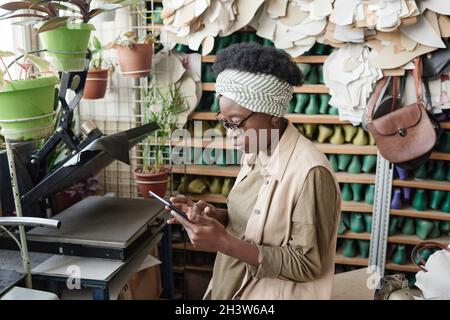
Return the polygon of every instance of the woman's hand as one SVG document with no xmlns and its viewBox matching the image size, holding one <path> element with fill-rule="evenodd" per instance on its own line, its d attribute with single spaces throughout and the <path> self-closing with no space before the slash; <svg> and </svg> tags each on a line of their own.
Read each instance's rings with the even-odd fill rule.
<svg viewBox="0 0 450 320">
<path fill-rule="evenodd" d="M 220 210 L 215 207 L 215 206 L 211 204 L 201 200 L 194 203 L 191 199 L 183 196 L 179 196 L 175 197 L 171 197 L 170 202 L 176 207 L 187 214 L 190 220 L 193 221 L 197 215 L 206 214 L 207 216 L 220 221 L 223 225 L 223 213 L 221 214 Z M 167 223 L 172 224 L 178 223 L 176 219 L 174 218 L 168 220 Z M 171 211 L 171 209 L 166 206 L 165 209 L 167 211 Z"/>
<path fill-rule="evenodd" d="M 190 239 L 193 246 L 204 250 L 225 252 L 231 236 L 226 230 L 223 224 L 222 224 L 217 220 L 209 216 L 204 212 L 194 214 L 192 209 L 188 211 L 189 221 L 184 218 L 174 211 L 170 211 L 174 217 L 172 220 L 176 220 L 179 224 L 183 225 Z"/>
</svg>

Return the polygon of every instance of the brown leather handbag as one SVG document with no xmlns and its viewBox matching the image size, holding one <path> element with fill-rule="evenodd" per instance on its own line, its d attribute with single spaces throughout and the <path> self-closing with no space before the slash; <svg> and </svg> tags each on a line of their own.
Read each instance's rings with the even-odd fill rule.
<svg viewBox="0 0 450 320">
<path fill-rule="evenodd" d="M 425 108 L 422 96 L 421 69 L 421 63 L 419 58 L 414 60 L 415 66 L 413 74 L 417 98 L 417 102 L 406 106 L 400 106 L 401 102 L 401 93 L 399 96 L 399 91 L 400 77 L 386 77 L 379 81 L 375 89 L 374 93 L 369 100 L 368 106 L 367 127 L 372 134 L 376 142 L 377 147 L 384 158 L 390 162 L 395 163 L 408 169 L 412 169 L 417 167 L 428 159 L 437 141 L 436 124 L 431 121 Z M 388 100 L 383 100 L 384 92 L 386 92 L 386 86 L 392 86 L 392 99 Z M 392 101 L 391 109 L 376 110 L 383 105 L 386 107 L 386 101 Z"/>
</svg>

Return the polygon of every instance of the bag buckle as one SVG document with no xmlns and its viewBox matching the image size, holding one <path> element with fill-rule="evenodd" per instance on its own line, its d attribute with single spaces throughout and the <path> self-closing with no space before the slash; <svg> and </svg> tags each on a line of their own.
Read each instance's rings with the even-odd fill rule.
<svg viewBox="0 0 450 320">
<path fill-rule="evenodd" d="M 403 137 L 405 137 L 407 134 L 407 130 L 404 128 L 400 128 L 398 131 L 399 135 Z"/>
</svg>

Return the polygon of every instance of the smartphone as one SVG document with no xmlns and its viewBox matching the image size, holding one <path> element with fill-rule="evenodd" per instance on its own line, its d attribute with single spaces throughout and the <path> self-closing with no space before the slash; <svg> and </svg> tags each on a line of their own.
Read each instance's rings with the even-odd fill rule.
<svg viewBox="0 0 450 320">
<path fill-rule="evenodd" d="M 149 196 L 157 200 L 164 205 L 167 206 L 176 212 L 180 215 L 187 220 L 189 220 L 185 212 L 176 207 L 172 204 L 170 202 L 151 191 L 149 191 Z"/>
</svg>

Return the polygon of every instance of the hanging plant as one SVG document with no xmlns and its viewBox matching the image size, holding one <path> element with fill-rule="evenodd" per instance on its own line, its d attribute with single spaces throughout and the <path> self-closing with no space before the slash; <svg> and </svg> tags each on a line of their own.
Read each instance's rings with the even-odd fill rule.
<svg viewBox="0 0 450 320">
<path fill-rule="evenodd" d="M 152 58 L 153 50 L 152 45 L 155 41 L 155 35 L 152 33 L 148 33 L 145 37 L 139 38 L 135 32 L 131 31 L 121 35 L 112 43 L 108 46 L 117 49 L 118 60 L 122 75 L 134 78 L 144 77 L 148 76 L 151 70 Z"/>
<path fill-rule="evenodd" d="M 91 56 L 90 67 L 87 76 L 84 91 L 83 97 L 86 99 L 100 99 L 104 97 L 106 92 L 108 80 L 108 76 L 114 72 L 114 64 L 110 61 L 104 57 L 104 52 L 107 48 L 101 44 L 98 38 L 94 36 L 89 48 L 91 52 L 92 58 Z"/>
<path fill-rule="evenodd" d="M 91 32 L 96 29 L 93 25 L 88 23 L 92 18 L 110 10 L 99 8 L 91 9 L 91 0 L 43 0 L 39 1 L 29 0 L 27 1 L 15 1 L 6 3 L 0 6 L 0 8 L 7 11 L 0 19 L 27 18 L 25 21 L 20 21 L 19 24 L 31 24 L 37 26 L 41 41 L 46 51 L 47 57 L 58 71 L 82 71 L 85 66 L 85 58 Z M 114 3 L 118 6 L 113 10 L 136 3 L 139 0 L 130 0 L 120 1 Z"/>
<path fill-rule="evenodd" d="M 4 69 L 0 69 L 0 119 L 1 133 L 5 138 L 10 140 L 19 141 L 44 138 L 50 135 L 54 129 L 53 124 L 55 104 L 55 85 L 59 84 L 59 80 L 49 69 L 51 63 L 33 54 L 20 50 L 22 56 L 16 57 L 15 53 L 7 51 L 0 51 L 0 61 Z M 17 79 L 13 79 L 10 69 L 6 64 L 5 58 L 14 58 L 9 67 L 14 65 L 20 69 L 19 76 Z"/>
<path fill-rule="evenodd" d="M 147 106 L 144 112 L 143 119 L 144 123 L 150 122 L 154 122 L 158 124 L 160 129 L 156 131 L 155 136 L 147 138 L 143 143 L 143 166 L 134 170 L 139 192 L 143 197 L 148 198 L 148 191 L 152 191 L 163 197 L 167 188 L 169 171 L 167 161 L 167 157 L 163 154 L 168 152 L 167 143 L 173 130 L 177 129 L 177 115 L 185 111 L 189 108 L 178 86 L 173 85 L 166 88 L 150 88 L 144 93 L 142 98 Z"/>
</svg>

